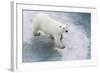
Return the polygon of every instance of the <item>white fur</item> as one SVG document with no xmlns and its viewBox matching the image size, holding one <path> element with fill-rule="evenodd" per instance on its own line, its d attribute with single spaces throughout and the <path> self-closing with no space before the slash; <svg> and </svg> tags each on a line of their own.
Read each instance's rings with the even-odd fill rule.
<svg viewBox="0 0 100 73">
<path fill-rule="evenodd" d="M 63 40 L 60 40 L 62 34 L 63 35 L 64 30 L 65 32 L 66 26 L 65 25 L 55 20 L 46 14 L 42 14 L 44 13 L 40 14 L 39 14 L 34 17 L 32 24 L 33 26 L 32 25 L 33 31 L 33 36 L 38 34 L 38 31 L 43 31 L 44 33 L 49 35 L 53 37 L 54 39 L 54 40 L 56 47 L 60 48 L 64 47 L 64 46 Z"/>
</svg>

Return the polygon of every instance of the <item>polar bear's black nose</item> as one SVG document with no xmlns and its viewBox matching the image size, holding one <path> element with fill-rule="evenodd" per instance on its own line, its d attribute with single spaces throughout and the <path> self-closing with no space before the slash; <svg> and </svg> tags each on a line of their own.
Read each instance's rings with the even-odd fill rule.
<svg viewBox="0 0 100 73">
<path fill-rule="evenodd" d="M 67 32 L 68 32 L 68 30 L 64 31 Z"/>
<path fill-rule="evenodd" d="M 64 49 L 65 47 L 66 46 L 61 47 Z"/>
<path fill-rule="evenodd" d="M 64 49 L 66 47 L 64 46 L 59 49 Z"/>
</svg>

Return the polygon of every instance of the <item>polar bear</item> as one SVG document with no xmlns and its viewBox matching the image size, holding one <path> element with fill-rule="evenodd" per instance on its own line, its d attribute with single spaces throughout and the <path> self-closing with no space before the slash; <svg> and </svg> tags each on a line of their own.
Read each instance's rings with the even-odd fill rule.
<svg viewBox="0 0 100 73">
<path fill-rule="evenodd" d="M 44 33 L 49 35 L 54 41 L 56 47 L 61 49 L 65 48 L 63 40 L 63 34 L 64 32 L 68 32 L 66 25 L 63 24 L 50 17 L 48 14 L 47 14 L 42 13 L 38 14 L 33 18 L 32 23 L 32 29 L 33 27 L 32 32 L 33 36 L 39 36 L 40 35 L 39 31 L 45 32 Z"/>
</svg>

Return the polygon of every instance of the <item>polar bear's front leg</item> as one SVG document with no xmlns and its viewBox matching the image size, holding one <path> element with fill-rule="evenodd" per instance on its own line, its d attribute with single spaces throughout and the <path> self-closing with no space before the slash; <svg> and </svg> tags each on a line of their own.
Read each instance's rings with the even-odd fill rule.
<svg viewBox="0 0 100 73">
<path fill-rule="evenodd" d="M 54 41 L 57 48 L 64 49 L 65 47 L 61 39 L 63 36 L 61 35 L 54 35 Z"/>
<path fill-rule="evenodd" d="M 37 31 L 39 30 L 34 28 L 32 32 L 33 36 L 40 36 L 40 33 Z"/>
<path fill-rule="evenodd" d="M 60 42 L 63 46 L 63 48 L 65 48 L 63 36 L 63 34 L 61 34 L 60 41 Z"/>
</svg>

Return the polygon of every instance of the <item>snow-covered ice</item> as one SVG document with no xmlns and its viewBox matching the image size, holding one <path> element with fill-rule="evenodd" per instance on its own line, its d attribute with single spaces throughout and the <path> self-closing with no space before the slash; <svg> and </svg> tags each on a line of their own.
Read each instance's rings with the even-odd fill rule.
<svg viewBox="0 0 100 73">
<path fill-rule="evenodd" d="M 91 17 L 90 13 L 84 13 L 68 12 L 51 12 L 35 11 L 23 11 L 23 43 L 22 60 L 24 62 L 32 62 L 49 61 L 58 61 L 67 60 L 65 61 L 70 60 L 79 60 L 90 59 L 91 57 L 91 32 L 90 28 L 91 26 L 90 19 Z M 53 18 L 65 24 L 69 24 L 68 26 L 69 32 L 63 34 L 64 38 L 64 43 L 66 47 L 62 50 L 61 50 L 57 48 L 55 50 L 54 43 L 54 42 L 47 37 L 49 36 L 44 35 L 37 37 L 33 38 L 32 35 L 32 19 L 36 14 L 41 13 L 42 13 L 42 12 L 47 14 L 51 16 Z"/>
</svg>

